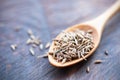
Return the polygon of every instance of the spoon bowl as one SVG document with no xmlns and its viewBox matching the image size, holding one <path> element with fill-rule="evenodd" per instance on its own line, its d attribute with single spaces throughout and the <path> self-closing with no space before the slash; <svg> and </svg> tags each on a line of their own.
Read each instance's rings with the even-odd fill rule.
<svg viewBox="0 0 120 80">
<path fill-rule="evenodd" d="M 93 53 L 97 48 L 100 42 L 101 37 L 103 30 L 105 26 L 105 24 L 108 20 L 111 16 L 112 18 L 112 15 L 116 13 L 120 8 L 120 1 L 117 1 L 113 6 L 101 15 L 94 19 L 80 24 L 75 25 L 66 29 L 66 30 L 63 31 L 68 32 L 73 32 L 79 29 L 86 32 L 89 30 L 92 30 L 92 33 L 91 33 L 93 37 L 94 47 L 88 54 L 83 57 L 87 58 L 91 55 L 93 54 Z M 84 60 L 83 58 L 79 58 L 71 61 L 65 62 L 64 64 L 56 61 L 52 56 L 53 55 L 48 54 L 48 57 L 49 61 L 53 66 L 58 67 L 65 67 L 75 64 Z M 50 47 L 49 52 L 53 52 L 54 44 L 52 43 Z M 55 39 L 60 39 L 60 36 L 62 36 L 61 32 Z"/>
<path fill-rule="evenodd" d="M 100 40 L 100 36 L 98 35 L 97 31 L 94 27 L 87 25 L 82 24 L 78 24 L 78 25 L 73 26 L 65 30 L 64 32 L 73 32 L 79 29 L 86 32 L 89 30 L 92 30 L 92 33 L 91 33 L 93 37 L 93 42 L 97 44 L 94 45 L 94 47 L 90 52 L 89 54 L 85 55 L 85 58 L 89 57 L 96 49 Z M 81 61 L 85 59 L 83 58 L 81 58 L 73 60 L 69 62 L 63 63 L 65 64 L 59 63 L 52 57 L 53 56 L 48 54 L 48 57 L 51 64 L 57 67 L 64 67 L 72 65 Z M 53 52 L 52 51 L 54 47 L 54 45 L 52 42 L 51 48 L 50 46 L 49 52 Z M 59 36 L 63 35 L 61 34 L 59 34 L 56 38 L 57 39 L 61 38 Z"/>
</svg>

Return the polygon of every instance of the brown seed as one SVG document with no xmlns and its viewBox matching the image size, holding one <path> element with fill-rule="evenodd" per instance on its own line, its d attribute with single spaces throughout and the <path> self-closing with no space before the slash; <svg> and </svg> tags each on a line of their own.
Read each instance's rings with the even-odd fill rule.
<svg viewBox="0 0 120 80">
<path fill-rule="evenodd" d="M 89 65 L 86 69 L 86 72 L 89 73 L 90 71 Z"/>
<path fill-rule="evenodd" d="M 95 60 L 94 62 L 95 64 L 99 64 L 102 63 L 102 60 Z"/>
<path fill-rule="evenodd" d="M 53 55 L 53 52 L 48 52 L 48 54 Z"/>
<path fill-rule="evenodd" d="M 10 46 L 13 51 L 15 51 L 17 47 L 17 44 L 13 44 Z"/>
<path fill-rule="evenodd" d="M 108 55 L 108 51 L 106 49 L 104 53 L 106 55 Z"/>
</svg>

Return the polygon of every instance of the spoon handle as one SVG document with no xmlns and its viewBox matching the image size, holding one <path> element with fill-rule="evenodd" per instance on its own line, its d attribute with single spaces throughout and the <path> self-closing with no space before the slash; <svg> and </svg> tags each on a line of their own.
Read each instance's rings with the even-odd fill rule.
<svg viewBox="0 0 120 80">
<path fill-rule="evenodd" d="M 102 14 L 88 23 L 89 24 L 96 28 L 100 35 L 101 35 L 103 30 L 105 26 L 105 23 L 116 13 L 120 10 L 120 0 L 118 0 L 118 1 L 114 3 L 111 7 Z"/>
</svg>

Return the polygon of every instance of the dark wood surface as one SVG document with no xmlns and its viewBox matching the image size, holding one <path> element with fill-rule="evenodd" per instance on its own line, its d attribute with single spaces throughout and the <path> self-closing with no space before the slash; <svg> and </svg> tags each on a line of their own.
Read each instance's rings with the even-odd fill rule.
<svg viewBox="0 0 120 80">
<path fill-rule="evenodd" d="M 70 26 L 84 21 L 89 20 L 99 15 L 111 6 L 116 0 L 0 0 L 0 80 L 120 80 L 120 12 L 118 12 L 115 16 L 110 19 L 106 25 L 101 41 L 101 42 L 98 48 L 92 56 L 88 58 L 88 61 L 84 61 L 72 66 L 60 69 L 60 68 L 53 67 L 49 62 L 47 58 L 45 59 L 37 59 L 36 56 L 46 53 L 44 52 L 48 50 L 39 51 L 38 47 L 35 50 L 36 53 L 34 57 L 29 53 L 28 48 L 29 50 L 30 46 L 26 45 L 26 41 L 28 38 L 27 31 L 28 29 L 32 29 L 35 35 L 40 37 L 40 40 L 41 38 L 43 44 L 47 44 L 45 43 L 49 41 L 51 42 L 54 37 L 63 30 Z M 11 44 L 18 44 L 18 48 L 13 52 L 10 47 Z M 99 64 L 94 64 L 94 60 L 97 60 L 95 59 L 99 59 L 103 60 L 103 63 Z M 89 66 L 90 68 L 90 73 L 86 73 L 86 67 Z M 110 51 L 109 52 L 107 57 L 104 53 L 105 49 L 106 50 Z M 16 31 L 17 28 L 20 28 L 20 30 Z"/>
</svg>

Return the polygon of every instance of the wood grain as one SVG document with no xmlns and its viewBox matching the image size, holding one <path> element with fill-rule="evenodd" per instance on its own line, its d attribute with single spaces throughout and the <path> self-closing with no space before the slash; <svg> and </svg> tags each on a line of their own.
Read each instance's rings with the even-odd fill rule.
<svg viewBox="0 0 120 80">
<path fill-rule="evenodd" d="M 41 40 L 44 45 L 49 41 L 51 42 L 54 37 L 63 30 L 70 26 L 74 25 L 74 24 L 82 22 L 86 20 L 89 20 L 99 15 L 112 5 L 116 0 L 10 0 L 12 1 L 6 0 L 0 0 L 0 80 L 120 80 L 120 26 L 120 12 L 115 15 L 106 25 L 102 38 L 101 42 L 98 48 L 93 55 L 89 58 L 88 57 L 88 61 L 84 61 L 73 66 L 68 67 L 64 68 L 56 68 L 51 65 L 50 64 L 47 59 L 37 59 L 36 56 L 38 55 L 44 54 L 47 50 L 39 51 L 39 49 L 35 49 L 36 54 L 35 55 L 35 56 L 31 56 L 28 49 L 31 47 L 27 45 L 26 46 L 26 41 L 28 38 L 27 31 L 28 29 L 32 29 L 35 35 L 40 37 Z M 15 43 L 15 44 L 18 44 L 18 48 L 13 52 L 10 47 L 10 45 Z M 98 60 L 96 59 L 100 59 L 104 61 L 100 64 L 94 64 L 94 60 Z M 90 72 L 86 74 L 86 69 L 88 65 L 90 68 Z M 110 51 L 109 52 L 107 57 L 104 53 L 105 49 L 106 50 Z M 20 30 L 16 31 L 17 28 L 20 28 Z"/>
</svg>

